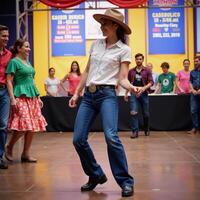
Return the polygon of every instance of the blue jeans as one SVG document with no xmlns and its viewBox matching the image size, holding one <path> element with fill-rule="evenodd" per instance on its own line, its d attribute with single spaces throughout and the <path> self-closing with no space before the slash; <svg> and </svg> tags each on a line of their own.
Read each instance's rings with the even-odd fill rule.
<svg viewBox="0 0 200 200">
<path fill-rule="evenodd" d="M 190 103 L 191 101 L 191 111 L 192 123 L 192 127 L 196 129 L 196 131 L 199 127 L 200 129 L 200 95 L 195 95 L 191 94 Z"/>
<path fill-rule="evenodd" d="M 5 147 L 7 136 L 7 125 L 9 116 L 10 100 L 7 89 L 0 89 L 0 158 L 1 160 L 5 151 Z"/>
<path fill-rule="evenodd" d="M 141 106 L 142 111 L 144 126 L 144 130 L 147 131 L 149 130 L 149 98 L 147 93 L 143 93 L 141 96 L 137 97 L 133 94 L 132 93 L 130 97 L 129 95 L 130 114 L 131 114 L 131 128 L 132 132 L 138 133 L 139 131 L 139 103 Z"/>
<path fill-rule="evenodd" d="M 89 132 L 93 121 L 98 113 L 100 113 L 106 142 L 109 160 L 112 172 L 115 179 L 119 186 L 122 187 L 125 185 L 133 186 L 133 179 L 128 173 L 128 167 L 126 157 L 123 146 L 118 136 L 117 130 L 118 128 L 118 100 L 114 89 L 109 88 L 105 88 L 96 91 L 95 93 L 91 93 L 86 90 L 79 108 L 75 122 L 74 135 L 73 139 L 73 143 L 78 154 L 79 155 L 84 172 L 90 177 L 94 177 L 95 178 L 104 175 L 104 173 L 101 167 L 96 161 L 93 153 L 87 141 Z"/>
</svg>

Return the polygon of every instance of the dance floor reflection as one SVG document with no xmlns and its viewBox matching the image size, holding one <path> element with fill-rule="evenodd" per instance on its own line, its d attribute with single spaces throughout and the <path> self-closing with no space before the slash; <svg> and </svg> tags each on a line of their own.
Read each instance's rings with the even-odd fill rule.
<svg viewBox="0 0 200 200">
<path fill-rule="evenodd" d="M 108 178 L 108 182 L 102 185 L 98 185 L 94 191 L 81 193 L 80 186 L 89 180 L 84 174 L 81 167 L 79 159 L 72 144 L 72 133 L 44 133 L 36 135 L 32 146 L 32 155 L 38 159 L 38 164 L 21 164 L 20 157 L 23 141 L 19 141 L 14 150 L 14 162 L 9 164 L 9 170 L 0 170 L 0 200 L 23 200 L 27 199 L 32 200 L 38 199 L 45 200 L 116 200 L 123 199 L 146 200 L 199 200 L 200 194 L 200 134 L 194 135 L 189 135 L 185 132 L 151 132 L 150 137 L 145 137 L 142 131 L 138 139 L 130 139 L 130 132 L 120 132 L 119 134 L 124 146 L 127 155 L 130 173 L 135 177 L 135 193 L 134 197 L 126 198 L 121 198 L 121 190 L 116 183 L 111 172 L 105 143 L 103 133 L 99 132 L 92 132 L 89 137 L 89 141 L 93 150 L 97 160 L 104 170 Z"/>
</svg>

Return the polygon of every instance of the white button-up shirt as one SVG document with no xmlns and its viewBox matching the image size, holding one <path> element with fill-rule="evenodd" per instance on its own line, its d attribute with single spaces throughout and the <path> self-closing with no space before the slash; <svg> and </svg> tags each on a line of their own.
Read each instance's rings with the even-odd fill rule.
<svg viewBox="0 0 200 200">
<path fill-rule="evenodd" d="M 102 85 L 100 84 L 107 85 L 117 85 L 119 72 L 120 68 L 122 62 L 126 61 L 131 62 L 131 49 L 125 44 L 121 42 L 121 40 L 111 46 L 107 48 L 106 47 L 106 43 L 105 39 L 102 39 L 95 41 L 92 46 L 90 52 L 90 66 L 88 75 L 86 83 L 86 86 L 89 86 L 91 84 Z"/>
</svg>

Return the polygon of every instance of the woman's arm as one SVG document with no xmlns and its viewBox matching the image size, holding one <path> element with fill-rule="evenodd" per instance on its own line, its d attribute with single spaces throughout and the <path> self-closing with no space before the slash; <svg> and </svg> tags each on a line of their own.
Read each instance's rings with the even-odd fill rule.
<svg viewBox="0 0 200 200">
<path fill-rule="evenodd" d="M 175 82 L 175 83 L 177 90 L 180 90 L 178 91 L 182 92 L 182 90 L 180 86 L 179 79 L 180 78 L 176 77 Z"/>
<path fill-rule="evenodd" d="M 47 95 L 51 96 L 55 96 L 55 95 L 48 91 L 48 88 L 46 84 L 44 84 L 45 90 Z"/>
<path fill-rule="evenodd" d="M 72 97 L 69 102 L 69 107 L 74 108 L 72 107 L 76 107 L 76 104 L 80 95 L 81 92 L 84 88 L 86 84 L 87 79 L 90 66 L 90 57 L 88 61 L 88 62 L 84 71 L 81 76 L 80 82 L 79 83 L 77 87 L 73 96 Z"/>
<path fill-rule="evenodd" d="M 14 95 L 13 90 L 13 82 L 14 74 L 7 74 L 6 79 L 8 91 L 10 97 L 11 105 L 11 107 L 12 105 L 15 110 L 16 108 L 17 102 Z"/>
<path fill-rule="evenodd" d="M 41 109 L 43 106 L 43 102 L 40 97 L 41 96 L 36 97 L 38 98 L 38 101 Z"/>
<path fill-rule="evenodd" d="M 66 74 L 64 78 L 60 80 L 60 84 L 59 85 L 62 89 L 68 93 L 68 87 L 67 90 L 64 86 L 64 82 L 67 80 L 68 80 L 69 73 L 68 75 L 67 73 L 67 76 Z"/>
<path fill-rule="evenodd" d="M 131 92 L 135 92 L 137 91 L 137 87 L 133 86 L 129 81 L 127 77 L 128 77 L 129 67 L 129 62 L 122 62 L 121 65 L 119 74 L 119 78 L 118 83 L 125 89 Z"/>
<path fill-rule="evenodd" d="M 128 101 L 128 95 L 129 91 L 127 89 L 125 92 L 124 99 L 127 103 Z"/>
<path fill-rule="evenodd" d="M 68 81 L 68 78 L 69 74 L 66 74 L 62 80 L 61 78 L 61 83 L 64 83 L 67 79 Z"/>
<path fill-rule="evenodd" d="M 48 91 L 47 86 L 48 85 L 44 84 L 44 89 L 45 87 L 46 94 L 48 94 Z"/>
</svg>

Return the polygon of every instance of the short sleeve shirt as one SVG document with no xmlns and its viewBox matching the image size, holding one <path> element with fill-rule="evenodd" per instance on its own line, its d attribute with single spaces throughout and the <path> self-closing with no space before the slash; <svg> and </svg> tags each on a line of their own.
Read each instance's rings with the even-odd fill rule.
<svg viewBox="0 0 200 200">
<path fill-rule="evenodd" d="M 0 84 L 6 84 L 6 71 L 7 65 L 10 60 L 12 56 L 11 52 L 8 50 L 6 49 L 5 48 L 0 56 Z"/>
<path fill-rule="evenodd" d="M 119 41 L 108 48 L 106 48 L 106 43 L 104 38 L 93 43 L 90 53 L 90 67 L 87 80 L 86 82 L 86 86 L 89 86 L 91 83 L 99 85 L 102 84 L 113 85 L 117 85 L 118 77 L 120 69 L 121 63 L 127 61 L 127 62 L 131 62 L 131 49 L 127 45 L 123 43 L 119 40 Z"/>
<path fill-rule="evenodd" d="M 163 74 L 163 73 L 159 75 L 158 80 L 158 81 L 161 85 L 161 93 L 169 93 L 173 91 L 174 84 L 175 78 L 175 74 L 171 72 L 170 72 L 166 74 Z"/>
<path fill-rule="evenodd" d="M 182 93 L 190 93 L 190 84 L 189 86 L 190 73 L 183 70 L 179 71 L 177 74 L 177 78 L 179 82 L 179 85 L 182 90 L 183 91 L 178 91 L 180 90 L 176 91 L 179 93 L 177 94 Z"/>
<path fill-rule="evenodd" d="M 16 56 L 15 58 L 11 59 L 9 63 L 8 64 L 6 72 L 8 74 L 14 74 L 14 80 L 13 78 L 14 87 L 13 91 L 15 96 L 18 97 L 22 96 L 20 95 L 24 95 L 27 97 L 34 97 L 39 96 L 39 93 L 36 87 L 33 79 L 35 74 L 35 71 L 29 62 L 26 66 L 20 59 L 19 60 Z"/>
<path fill-rule="evenodd" d="M 60 84 L 60 80 L 56 78 L 52 79 L 51 78 L 47 78 L 44 82 L 45 86 L 46 85 L 49 92 L 56 93 L 58 92 L 58 85 Z"/>
</svg>

